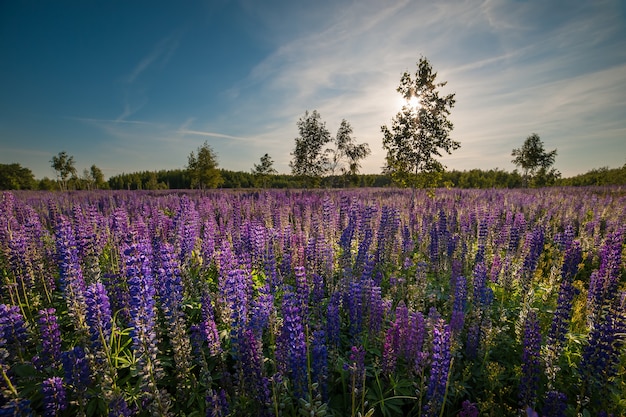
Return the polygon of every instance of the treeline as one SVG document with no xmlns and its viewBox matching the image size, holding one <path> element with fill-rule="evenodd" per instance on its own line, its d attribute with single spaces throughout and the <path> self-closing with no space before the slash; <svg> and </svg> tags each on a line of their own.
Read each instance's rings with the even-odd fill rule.
<svg viewBox="0 0 626 417">
<path fill-rule="evenodd" d="M 626 185 L 626 164 L 620 168 L 612 168 L 605 167 L 594 169 L 583 174 L 568 178 L 561 179 L 557 181 L 557 185 L 568 186 L 591 186 L 614 185 Z"/>
<path fill-rule="evenodd" d="M 260 175 L 249 172 L 219 169 L 223 181 L 219 188 L 235 189 L 240 188 L 336 188 L 359 187 L 391 187 L 393 183 L 390 175 L 380 174 L 339 175 L 320 177 L 301 176 L 285 174 Z M 75 190 L 102 189 L 129 190 L 191 189 L 191 177 L 187 169 L 175 169 L 173 170 L 145 171 L 116 175 L 101 183 L 93 183 L 81 178 L 71 178 L 67 188 Z M 523 176 L 516 170 L 509 172 L 499 169 L 482 170 L 473 169 L 461 171 L 455 170 L 443 172 L 440 181 L 440 185 L 457 188 L 524 188 Z M 0 190 L 59 190 L 57 181 L 47 178 L 36 180 L 31 170 L 15 164 L 0 164 Z M 554 185 L 562 186 L 583 186 L 626 185 L 626 163 L 623 167 L 611 169 L 606 167 L 595 169 L 583 174 L 568 178 L 557 179 Z"/>
</svg>

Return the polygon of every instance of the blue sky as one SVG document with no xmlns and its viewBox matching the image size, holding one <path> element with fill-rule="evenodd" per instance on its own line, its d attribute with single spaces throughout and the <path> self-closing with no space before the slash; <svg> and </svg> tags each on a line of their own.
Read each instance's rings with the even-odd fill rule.
<svg viewBox="0 0 626 417">
<path fill-rule="evenodd" d="M 13 1 L 0 3 L 0 163 L 16 162 L 31 169 L 37 178 L 55 177 L 48 161 L 62 149 L 74 156 L 79 172 L 95 163 L 108 177 L 124 172 L 184 168 L 189 154 L 207 141 L 217 153 L 221 168 L 249 171 L 265 152 L 271 155 L 279 172 L 288 173 L 298 119 L 308 110 L 318 110 L 333 136 L 343 118 L 351 122 L 357 142 L 368 142 L 373 154 L 364 161 L 362 172 L 377 173 L 385 163 L 380 126 L 389 123 L 402 104 L 396 89 L 403 71 L 414 71 L 421 55 L 427 57 L 446 85 L 444 92 L 455 92 L 457 103 L 450 116 L 455 125 L 452 135 L 462 147 L 442 160 L 449 169 L 496 168 L 512 171 L 511 154 L 533 132 L 539 134 L 547 150 L 558 149 L 555 167 L 566 177 L 604 166 L 617 167 L 626 164 L 626 3 L 622 0 L 490 0 L 480 1 L 300 0 L 143 1 Z"/>
</svg>

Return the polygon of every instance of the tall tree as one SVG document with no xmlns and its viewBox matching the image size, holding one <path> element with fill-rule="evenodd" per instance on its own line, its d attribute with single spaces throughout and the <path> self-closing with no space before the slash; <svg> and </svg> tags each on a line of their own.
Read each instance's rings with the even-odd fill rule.
<svg viewBox="0 0 626 417">
<path fill-rule="evenodd" d="M 349 122 L 343 119 L 338 130 L 334 141 L 335 145 L 335 149 L 328 149 L 327 151 L 332 157 L 330 160 L 330 166 L 329 171 L 332 176 L 338 171 L 346 176 L 350 175 L 353 176 L 357 174 L 360 168 L 360 161 L 369 155 L 371 151 L 367 143 L 357 144 L 353 135 L 353 130 Z"/>
<path fill-rule="evenodd" d="M 57 172 L 57 176 L 62 191 L 63 190 L 67 190 L 68 180 L 75 177 L 77 172 L 75 166 L 74 157 L 69 155 L 65 151 L 61 151 L 55 156 L 50 160 L 52 168 Z"/>
<path fill-rule="evenodd" d="M 382 125 L 383 147 L 387 151 L 386 162 L 386 171 L 390 173 L 395 182 L 403 186 L 427 185 L 431 186 L 436 185 L 436 179 L 445 168 L 435 157 L 441 157 L 443 151 L 449 154 L 460 147 L 460 143 L 451 139 L 450 134 L 454 124 L 447 118 L 455 103 L 454 94 L 440 95 L 439 88 L 445 86 L 446 82 L 435 83 L 437 75 L 427 58 L 422 57 L 417 64 L 417 70 L 414 78 L 406 70 L 402 76 L 397 90 L 407 102 L 393 119 L 391 128 Z M 429 178 L 429 184 L 416 184 L 420 178 Z M 428 175 L 418 176 L 421 172 Z"/>
<path fill-rule="evenodd" d="M 329 161 L 324 148 L 331 140 L 331 136 L 324 122 L 322 122 L 320 114 L 315 110 L 310 114 L 307 110 L 304 116 L 298 120 L 297 125 L 300 136 L 295 139 L 295 149 L 291 154 L 294 159 L 289 164 L 294 175 L 303 175 L 319 179 L 326 171 Z"/>
<path fill-rule="evenodd" d="M 37 184 L 32 171 L 28 168 L 23 167 L 17 163 L 10 164 L 0 164 L 0 190 L 29 190 L 37 188 Z"/>
<path fill-rule="evenodd" d="M 521 148 L 513 149 L 511 154 L 514 158 L 512 163 L 521 168 L 523 172 L 524 186 L 540 186 L 553 184 L 555 180 L 559 178 L 560 174 L 556 169 L 552 168 L 557 154 L 557 148 L 547 153 L 544 149 L 543 143 L 538 134 L 532 133 L 525 141 Z"/>
<path fill-rule="evenodd" d="M 191 187 L 203 189 L 208 188 L 215 188 L 221 185 L 223 181 L 218 166 L 217 155 L 207 142 L 205 141 L 203 145 L 198 148 L 196 152 L 191 152 L 188 158 L 188 164 L 187 169 L 191 179 Z"/>
<path fill-rule="evenodd" d="M 252 173 L 258 178 L 259 178 L 264 189 L 267 185 L 267 179 L 269 175 L 273 175 L 277 173 L 276 169 L 274 169 L 273 165 L 273 161 L 271 157 L 266 152 L 260 159 L 260 164 L 254 164 L 254 169 L 253 167 Z"/>
<path fill-rule="evenodd" d="M 95 189 L 107 188 L 107 184 L 104 178 L 104 175 L 101 169 L 94 164 L 89 168 L 90 177 L 93 182 Z"/>
</svg>

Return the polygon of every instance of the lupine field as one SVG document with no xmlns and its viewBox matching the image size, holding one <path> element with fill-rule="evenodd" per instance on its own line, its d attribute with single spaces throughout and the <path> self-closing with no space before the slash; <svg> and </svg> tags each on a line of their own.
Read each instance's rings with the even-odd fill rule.
<svg viewBox="0 0 626 417">
<path fill-rule="evenodd" d="M 626 281 L 624 248 L 626 241 L 626 189 L 613 187 L 522 190 L 437 190 L 435 195 L 396 189 L 284 191 L 0 193 L 0 415 L 135 416 L 162 415 L 185 416 L 617 416 L 626 416 Z"/>
</svg>

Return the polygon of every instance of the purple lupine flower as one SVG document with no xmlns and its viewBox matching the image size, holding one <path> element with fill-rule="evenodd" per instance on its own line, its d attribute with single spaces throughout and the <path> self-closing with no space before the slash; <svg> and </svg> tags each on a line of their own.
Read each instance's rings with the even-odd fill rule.
<svg viewBox="0 0 626 417">
<path fill-rule="evenodd" d="M 177 237 L 178 247 L 180 251 L 180 262 L 185 264 L 189 260 L 199 234 L 199 216 L 192 201 L 185 194 L 180 200 L 180 206 L 175 219 L 175 226 L 177 230 Z"/>
<path fill-rule="evenodd" d="M 317 330 L 313 332 L 313 339 L 311 345 L 311 378 L 312 382 L 317 384 L 323 399 L 327 399 L 328 393 L 328 351 L 326 343 L 326 333 L 322 330 Z"/>
<path fill-rule="evenodd" d="M 207 394 L 206 399 L 207 406 L 206 411 L 206 417 L 225 417 L 229 415 L 229 411 L 228 402 L 225 390 L 221 389 L 217 391 L 210 389 Z"/>
<path fill-rule="evenodd" d="M 450 325 L 443 325 L 443 320 L 437 320 L 433 328 L 433 336 L 432 359 L 429 381 L 426 396 L 427 402 L 424 407 L 424 411 L 427 416 L 439 416 L 441 408 L 445 407 L 444 398 L 448 382 L 451 359 Z"/>
<path fill-rule="evenodd" d="M 129 408 L 127 403 L 122 394 L 116 394 L 113 399 L 109 403 L 109 412 L 108 417 L 129 417 L 133 415 L 132 411 Z"/>
<path fill-rule="evenodd" d="M 158 356 L 157 338 L 155 324 L 156 309 L 154 279 L 152 273 L 148 256 L 149 246 L 144 243 L 129 243 L 123 252 L 126 268 L 126 272 L 130 297 L 131 336 L 133 341 L 132 347 L 138 359 L 137 367 L 144 395 L 152 412 L 165 412 L 169 405 L 169 400 L 165 394 L 160 392 L 154 381 L 160 380 L 163 375 L 163 371 Z"/>
<path fill-rule="evenodd" d="M 53 308 L 39 310 L 39 317 L 38 321 L 40 329 L 40 336 L 42 344 L 42 349 L 39 355 L 34 360 L 35 365 L 40 371 L 47 367 L 55 368 L 58 367 L 61 356 L 61 334 L 58 322 L 57 323 L 56 310 Z"/>
<path fill-rule="evenodd" d="M 456 279 L 456 284 L 454 288 L 454 298 L 450 322 L 451 331 L 457 335 L 463 330 L 465 312 L 467 300 L 466 278 L 462 276 L 458 276 Z"/>
<path fill-rule="evenodd" d="M 55 227 L 57 255 L 60 273 L 60 286 L 64 294 L 70 316 L 74 320 L 74 325 L 79 332 L 86 331 L 86 324 L 85 320 L 86 308 L 84 295 L 85 291 L 85 283 L 78 257 L 78 251 L 71 225 L 64 216 L 60 216 Z"/>
<path fill-rule="evenodd" d="M 182 311 L 183 295 L 183 288 L 180 270 L 180 265 L 174 254 L 174 249 L 172 245 L 166 242 L 157 242 L 157 256 L 155 257 L 156 265 L 156 277 L 159 300 L 160 307 L 166 320 L 170 326 L 176 326 L 179 319 L 184 318 L 184 312 Z"/>
<path fill-rule="evenodd" d="M 295 395 L 302 398 L 307 388 L 307 349 L 304 330 L 299 301 L 291 289 L 288 286 L 284 294 L 282 303 L 283 325 L 277 341 L 277 359 L 279 362 L 279 371 L 284 375 L 289 375 L 293 384 Z"/>
<path fill-rule="evenodd" d="M 487 286 L 487 269 L 484 262 L 480 262 L 475 265 L 473 273 L 473 296 L 475 305 L 480 308 L 485 308 L 489 306 L 492 302 L 493 294 L 491 288 Z"/>
<path fill-rule="evenodd" d="M 604 316 L 602 320 L 598 320 L 592 323 L 592 327 L 588 339 L 588 343 L 584 348 L 581 362 L 578 369 L 582 378 L 587 380 L 587 384 L 588 390 L 593 391 L 592 388 L 603 388 L 595 390 L 598 394 L 610 386 L 610 382 L 617 374 L 619 361 L 624 343 L 623 335 L 626 331 L 626 318 L 623 311 L 616 311 L 616 309 L 609 309 Z M 623 305 L 619 307 L 623 310 Z"/>
<path fill-rule="evenodd" d="M 489 278 L 491 282 L 497 283 L 500 272 L 502 268 L 502 261 L 499 255 L 496 254 L 493 259 L 489 274 Z"/>
<path fill-rule="evenodd" d="M 92 347 L 97 350 L 103 349 L 103 343 L 107 343 L 111 337 L 112 327 L 112 316 L 110 303 L 105 286 L 101 283 L 94 283 L 89 286 L 86 291 L 86 295 L 87 313 L 86 318 L 91 337 Z"/>
<path fill-rule="evenodd" d="M 327 308 L 326 321 L 326 329 L 328 345 L 334 348 L 339 348 L 340 336 L 341 320 L 340 316 L 341 296 L 339 292 L 336 292 L 331 295 Z"/>
<path fill-rule="evenodd" d="M 519 396 L 520 404 L 525 407 L 534 407 L 536 402 L 537 394 L 537 390 L 539 386 L 539 380 L 541 369 L 540 355 L 541 341 L 541 337 L 537 315 L 534 310 L 530 310 L 526 317 L 524 328 L 522 363 L 522 374 L 519 386 Z"/>
<path fill-rule="evenodd" d="M 30 400 L 26 399 L 13 399 L 8 401 L 0 406 L 0 416 L 15 417 L 29 417 L 35 415 L 32 409 Z"/>
<path fill-rule="evenodd" d="M 310 293 L 310 287 L 308 284 L 306 275 L 304 267 L 294 267 L 295 283 L 295 293 L 299 303 L 300 313 L 302 317 L 306 320 L 308 316 L 308 312 Z"/>
<path fill-rule="evenodd" d="M 366 376 L 365 358 L 366 354 L 365 348 L 360 345 L 358 346 L 352 346 L 351 349 L 349 358 L 350 362 L 348 368 L 350 375 L 351 386 L 349 391 L 357 394 L 361 393 L 364 387 Z"/>
<path fill-rule="evenodd" d="M 246 328 L 248 324 L 250 304 L 251 297 L 249 291 L 251 287 L 251 277 L 244 270 L 236 269 L 229 272 L 228 276 L 223 282 L 220 289 L 228 310 L 230 314 L 228 318 L 231 328 L 231 335 L 236 337 L 238 329 Z"/>
<path fill-rule="evenodd" d="M 528 252 L 524 258 L 522 270 L 522 292 L 525 293 L 532 279 L 532 277 L 537 267 L 538 262 L 544 246 L 544 232 L 543 227 L 536 227 L 528 236 L 527 240 Z"/>
<path fill-rule="evenodd" d="M 201 299 L 201 314 L 202 320 L 199 326 L 199 329 L 204 339 L 208 344 L 210 354 L 214 356 L 219 355 L 222 351 L 220 344 L 220 339 L 217 327 L 215 322 L 213 309 L 211 299 L 209 293 L 205 291 Z"/>
<path fill-rule="evenodd" d="M 363 237 L 359 243 L 357 255 L 354 267 L 356 271 L 360 271 L 365 268 L 367 263 L 369 259 L 368 252 L 372 242 L 373 238 L 373 232 L 371 228 L 367 228 Z"/>
<path fill-rule="evenodd" d="M 552 390 L 546 393 L 546 397 L 544 402 L 544 406 L 541 413 L 542 417 L 566 417 L 567 401 L 567 397 L 564 393 L 557 391 Z"/>
<path fill-rule="evenodd" d="M 576 241 L 570 243 L 566 253 L 561 272 L 562 279 L 557 300 L 557 306 L 553 318 L 550 330 L 548 334 L 547 344 L 553 348 L 557 354 L 560 345 L 564 342 L 572 312 L 572 302 L 578 290 L 573 286 L 572 281 L 578 269 L 578 265 L 582 260 L 582 253 L 580 243 Z"/>
<path fill-rule="evenodd" d="M 347 307 L 350 326 L 349 328 L 351 337 L 355 337 L 362 331 L 363 317 L 363 295 L 360 281 L 353 281 L 349 283 L 348 291 L 344 296 L 344 305 Z"/>
<path fill-rule="evenodd" d="M 479 415 L 479 411 L 476 405 L 477 404 L 472 403 L 468 400 L 464 400 L 462 404 L 462 408 L 458 415 L 458 417 L 478 417 Z"/>
<path fill-rule="evenodd" d="M 25 322 L 18 306 L 12 306 L 4 304 L 0 304 L 0 340 L 4 339 L 4 346 L 7 349 L 9 361 L 22 361 L 21 357 L 25 350 L 29 337 L 27 331 Z"/>
<path fill-rule="evenodd" d="M 509 238 L 508 251 L 512 253 L 517 251 L 519 244 L 522 232 L 526 229 L 526 221 L 523 213 L 517 212 L 514 217 L 513 224 L 511 224 L 509 232 Z"/>
<path fill-rule="evenodd" d="M 267 284 L 259 288 L 259 292 L 257 298 L 252 303 L 252 313 L 250 319 L 250 328 L 254 330 L 256 335 L 260 337 L 262 334 L 264 329 L 266 329 L 269 323 L 269 320 L 274 308 L 274 297 L 270 291 L 269 285 Z"/>
<path fill-rule="evenodd" d="M 598 316 L 603 305 L 609 305 L 616 301 L 617 291 L 620 279 L 620 275 L 622 248 L 622 236 L 620 232 L 610 233 L 606 239 L 600 250 L 600 254 L 601 262 L 598 270 L 592 272 L 590 279 L 588 297 L 588 304 L 593 316 Z"/>
<path fill-rule="evenodd" d="M 429 255 L 430 263 L 433 267 L 438 264 L 439 258 L 439 235 L 435 224 L 433 224 L 430 231 Z"/>
<path fill-rule="evenodd" d="M 212 218 L 206 218 L 204 222 L 202 229 L 202 234 L 201 245 L 202 257 L 206 268 L 209 264 L 210 266 L 210 262 L 214 257 L 216 243 L 217 227 L 214 222 Z"/>
<path fill-rule="evenodd" d="M 382 371 L 384 375 L 391 375 L 395 372 L 398 356 L 398 342 L 397 338 L 398 332 L 396 328 L 394 323 L 391 323 L 390 327 L 387 329 L 383 343 L 382 362 Z"/>
<path fill-rule="evenodd" d="M 379 334 L 383 322 L 383 318 L 385 311 L 385 303 L 382 297 L 382 291 L 380 286 L 375 285 L 373 280 L 365 281 L 366 299 L 367 322 L 369 334 L 375 336 Z"/>
<path fill-rule="evenodd" d="M 263 361 L 262 344 L 261 339 L 257 337 L 252 329 L 245 329 L 239 340 L 238 363 L 241 373 L 241 386 L 242 392 L 251 393 L 251 397 L 257 402 L 256 406 L 257 410 L 262 411 L 268 407 L 271 401 L 270 396 L 269 379 L 264 375 L 263 366 Z"/>
<path fill-rule="evenodd" d="M 42 391 L 43 397 L 44 417 L 55 417 L 59 415 L 59 413 L 66 409 L 68 405 L 65 388 L 63 386 L 63 380 L 59 377 L 46 378 L 42 383 Z"/>
<path fill-rule="evenodd" d="M 74 393 L 79 397 L 83 397 L 89 387 L 91 380 L 91 373 L 85 351 L 82 347 L 77 346 L 70 350 L 63 352 L 61 356 L 64 371 L 65 383 L 71 387 L 70 391 Z"/>
</svg>

